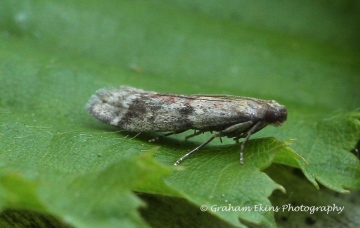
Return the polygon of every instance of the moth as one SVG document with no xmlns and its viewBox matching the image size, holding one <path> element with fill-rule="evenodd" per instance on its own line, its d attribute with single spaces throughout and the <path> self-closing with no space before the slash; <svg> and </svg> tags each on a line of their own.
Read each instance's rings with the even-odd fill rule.
<svg viewBox="0 0 360 228">
<path fill-rule="evenodd" d="M 174 165 L 177 166 L 186 158 L 206 145 L 215 138 L 220 137 L 225 137 L 232 138 L 238 143 L 240 138 L 244 138 L 240 151 L 240 164 L 243 164 L 245 144 L 249 140 L 250 136 L 268 125 L 279 126 L 285 122 L 287 118 L 287 111 L 285 107 L 273 100 L 264 100 L 248 97 L 225 95 L 184 95 L 160 93 L 144 90 L 126 86 L 123 86 L 118 89 L 102 89 L 97 91 L 91 98 L 87 105 L 87 109 L 94 117 L 103 122 L 131 132 L 167 132 L 166 134 L 148 141 L 153 141 L 159 138 L 183 132 L 192 129 L 196 131 L 192 134 L 187 136 L 186 139 L 196 136 L 207 131 L 214 132 L 209 139 L 177 160 Z"/>
</svg>

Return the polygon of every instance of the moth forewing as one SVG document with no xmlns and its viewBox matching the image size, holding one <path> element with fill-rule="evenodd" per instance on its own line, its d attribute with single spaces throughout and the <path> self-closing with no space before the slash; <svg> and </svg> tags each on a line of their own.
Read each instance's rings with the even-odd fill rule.
<svg viewBox="0 0 360 228">
<path fill-rule="evenodd" d="M 179 159 L 174 165 L 181 163 L 184 159 L 204 146 L 217 137 L 227 137 L 232 138 L 237 141 L 241 138 L 244 138 L 240 151 L 240 163 L 243 163 L 243 156 L 245 145 L 252 134 L 260 130 L 270 124 L 277 126 L 285 122 L 287 118 L 287 113 L 286 108 L 275 101 L 271 100 L 263 100 L 254 98 L 219 94 L 211 95 L 207 94 L 189 95 L 185 95 L 158 93 L 124 86 L 119 89 L 102 89 L 98 91 L 91 98 L 87 106 L 88 111 L 96 118 L 105 123 L 116 126 L 129 131 L 138 132 L 168 132 L 166 136 L 192 129 L 202 132 L 211 131 L 216 132 L 205 142 Z"/>
</svg>

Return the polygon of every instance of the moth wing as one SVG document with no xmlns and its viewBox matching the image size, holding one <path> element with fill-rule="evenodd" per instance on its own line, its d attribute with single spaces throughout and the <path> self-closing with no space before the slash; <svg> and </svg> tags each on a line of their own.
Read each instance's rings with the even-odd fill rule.
<svg viewBox="0 0 360 228">
<path fill-rule="evenodd" d="M 227 100 L 250 100 L 257 101 L 261 99 L 259 99 L 250 97 L 242 96 L 231 95 L 223 94 L 194 94 L 190 96 L 193 96 L 198 97 L 213 98 L 217 98 Z"/>
</svg>

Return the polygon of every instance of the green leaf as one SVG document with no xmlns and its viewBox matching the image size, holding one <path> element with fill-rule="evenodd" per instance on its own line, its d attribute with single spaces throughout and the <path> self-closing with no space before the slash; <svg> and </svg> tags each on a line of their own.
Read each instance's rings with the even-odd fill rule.
<svg viewBox="0 0 360 228">
<path fill-rule="evenodd" d="M 359 12 L 352 1 L 307 2 L 299 1 L 283 4 L 276 2 L 253 1 L 248 3 L 237 1 L 104 1 L 100 4 L 94 1 L 14 1 L 0 0 L 0 107 L 0 206 L 5 211 L 0 222 L 6 225 L 20 217 L 14 211 L 25 215 L 20 223 L 32 216 L 49 221 L 54 219 L 65 226 L 88 227 L 142 227 L 148 225 L 169 227 L 175 224 L 205 226 L 239 226 L 255 224 L 268 227 L 283 223 L 284 214 L 272 209 L 295 198 L 298 205 L 346 204 L 346 211 L 356 211 L 354 205 L 327 196 L 330 192 L 320 185 L 344 194 L 353 189 L 360 189 L 360 167 L 356 153 L 360 136 L 360 94 L 358 88 L 360 82 L 359 39 L 358 24 L 349 21 L 359 21 Z M 176 168 L 171 164 L 211 136 L 206 134 L 184 141 L 187 132 L 149 143 L 157 134 L 132 133 L 100 123 L 87 113 L 85 106 L 91 95 L 100 88 L 127 85 L 155 91 L 188 94 L 222 94 L 241 95 L 275 100 L 286 106 L 289 114 L 287 123 L 278 128 L 268 127 L 252 136 L 245 149 L 245 165 L 239 165 L 239 145 L 227 138 L 223 144 L 214 141 L 188 158 Z M 289 216 L 292 220 L 307 218 L 309 214 L 299 212 Z M 298 176 L 285 166 L 300 169 L 307 179 Z M 334 220 L 342 224 L 350 220 L 342 214 Z M 309 200 L 302 188 L 318 196 Z"/>
<path fill-rule="evenodd" d="M 309 165 L 305 166 L 301 163 L 304 173 L 313 184 L 318 187 L 315 181 L 316 180 L 325 186 L 338 192 L 347 193 L 349 189 L 360 189 L 360 170 L 358 158 L 349 152 L 354 148 L 360 137 L 360 111 L 354 111 L 354 112 L 335 114 L 327 118 L 319 118 L 320 120 L 314 123 L 301 125 L 297 127 L 297 133 L 294 132 L 301 141 L 293 144 L 294 149 L 303 155 Z"/>
</svg>

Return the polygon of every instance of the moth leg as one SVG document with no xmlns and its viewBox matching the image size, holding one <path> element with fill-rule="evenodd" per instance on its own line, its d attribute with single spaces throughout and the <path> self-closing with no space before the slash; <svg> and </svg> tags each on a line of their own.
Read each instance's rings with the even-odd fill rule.
<svg viewBox="0 0 360 228">
<path fill-rule="evenodd" d="M 257 129 L 260 124 L 261 126 L 261 122 L 258 122 L 254 125 L 253 126 L 254 122 L 252 121 L 249 121 L 245 122 L 233 125 L 227 128 L 220 132 L 218 132 L 224 135 L 234 132 L 239 132 L 241 133 L 239 136 L 234 138 L 235 141 L 238 142 L 239 138 L 243 137 L 245 134 L 244 140 L 241 145 L 240 154 L 240 164 L 243 164 L 244 158 L 244 153 L 245 145 L 249 139 L 252 133 Z M 250 127 L 251 127 L 248 131 L 247 129 Z M 247 130 L 246 132 L 243 131 Z"/>
<path fill-rule="evenodd" d="M 176 161 L 174 165 L 176 166 L 178 165 L 189 156 L 203 147 L 213 140 L 214 138 L 219 137 L 225 136 L 227 134 L 236 131 L 243 131 L 252 125 L 254 123 L 251 121 L 247 121 L 247 122 L 236 124 L 229 127 L 221 131 L 214 133 L 208 140 L 197 147 L 191 151 L 186 154 L 178 160 Z M 204 132 L 202 131 L 200 131 L 186 137 L 192 137 L 200 134 Z"/>
<path fill-rule="evenodd" d="M 261 122 L 257 122 L 256 124 L 247 131 L 246 136 L 244 139 L 244 140 L 241 145 L 240 154 L 240 164 L 243 164 L 244 158 L 243 159 L 244 155 L 244 151 L 246 142 L 248 141 L 252 133 L 256 130 L 259 125 L 261 125 Z M 239 140 L 237 139 L 236 139 L 237 141 Z"/>
<path fill-rule="evenodd" d="M 200 131 L 195 132 L 192 134 L 185 137 L 186 140 L 190 138 L 201 134 L 205 132 L 206 131 L 202 131 L 198 130 Z"/>
<path fill-rule="evenodd" d="M 213 140 L 214 138 L 219 137 L 219 132 L 218 132 L 214 134 L 208 139 L 208 140 L 197 147 L 191 151 L 186 154 L 174 163 L 174 166 L 177 166 L 178 165 L 189 156 L 203 147 Z"/>
<path fill-rule="evenodd" d="M 174 134 L 178 134 L 183 132 L 187 130 L 182 130 L 184 131 L 177 131 L 171 132 L 161 135 L 149 140 L 149 142 L 154 142 L 160 139 Z"/>
<path fill-rule="evenodd" d="M 221 132 L 221 136 L 224 136 L 228 134 L 229 133 L 238 131 L 239 132 L 244 131 L 252 125 L 255 123 L 252 121 L 248 121 L 246 122 L 235 124 L 219 132 L 220 134 Z"/>
</svg>

